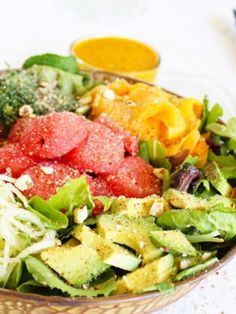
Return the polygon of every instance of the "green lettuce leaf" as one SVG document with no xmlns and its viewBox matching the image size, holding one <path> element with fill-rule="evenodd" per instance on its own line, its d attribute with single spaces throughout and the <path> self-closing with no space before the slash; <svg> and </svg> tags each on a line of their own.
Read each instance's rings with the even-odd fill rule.
<svg viewBox="0 0 236 314">
<path fill-rule="evenodd" d="M 59 188 L 57 193 L 48 200 L 47 203 L 53 207 L 58 210 L 67 210 L 66 215 L 72 214 L 71 213 L 74 208 L 79 208 L 82 206 L 87 206 L 88 209 L 92 209 L 94 206 L 94 204 L 92 196 L 90 192 L 89 186 L 86 180 L 86 176 L 81 176 L 80 178 L 74 179 L 65 184 L 63 187 Z"/>
<path fill-rule="evenodd" d="M 159 218 L 157 222 L 159 226 L 168 228 L 173 229 L 179 229 L 184 232 L 188 231 L 190 227 L 193 227 L 201 233 L 199 234 L 207 234 L 216 231 L 220 231 L 221 235 L 225 240 L 229 240 L 236 236 L 236 209 L 230 208 L 225 208 L 219 205 L 217 207 L 212 209 L 203 211 L 201 210 L 172 210 L 164 212 Z"/>
<path fill-rule="evenodd" d="M 29 201 L 29 205 L 28 209 L 37 215 L 41 220 L 47 228 L 53 229 L 55 230 L 67 228 L 68 224 L 68 218 L 64 214 L 57 210 L 49 204 L 49 203 L 38 196 L 33 196 Z"/>
</svg>

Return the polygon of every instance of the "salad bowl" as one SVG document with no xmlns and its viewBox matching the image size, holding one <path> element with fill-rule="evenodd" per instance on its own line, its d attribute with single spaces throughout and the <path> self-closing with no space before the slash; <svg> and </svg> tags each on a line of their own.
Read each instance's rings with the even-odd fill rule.
<svg viewBox="0 0 236 314">
<path fill-rule="evenodd" d="M 230 249 L 225 249 L 225 253 L 219 262 L 210 267 L 205 271 L 198 274 L 190 278 L 177 283 L 174 289 L 170 293 L 150 292 L 135 295 L 131 294 L 118 295 L 106 297 L 92 298 L 76 297 L 78 298 L 67 298 L 56 296 L 44 296 L 31 293 L 22 293 L 5 289 L 0 289 L 0 313 L 18 314 L 22 313 L 29 314 L 48 314 L 52 313 L 75 314 L 79 313 L 100 314 L 100 313 L 115 314 L 123 313 L 125 314 L 152 313 L 176 301 L 187 293 L 202 281 L 203 279 L 212 274 L 229 262 L 236 254 L 236 245 L 233 245 Z M 131 83 L 138 83 L 142 81 L 128 77 L 122 76 L 107 72 L 93 71 L 95 72 L 88 71 L 86 72 L 96 80 L 100 80 L 108 83 L 118 78 L 124 78 Z M 167 92 L 175 95 L 177 95 L 169 91 Z M 145 82 L 146 84 L 153 85 Z"/>
</svg>

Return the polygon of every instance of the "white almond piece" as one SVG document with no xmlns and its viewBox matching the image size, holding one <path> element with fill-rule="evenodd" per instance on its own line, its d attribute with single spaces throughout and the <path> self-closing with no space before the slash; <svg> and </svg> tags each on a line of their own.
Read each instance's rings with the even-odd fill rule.
<svg viewBox="0 0 236 314">
<path fill-rule="evenodd" d="M 81 224 L 87 219 L 88 215 L 88 211 L 87 206 L 83 206 L 82 208 L 76 208 L 74 211 L 74 222 L 78 224 Z"/>
<path fill-rule="evenodd" d="M 33 117 L 33 108 L 31 106 L 27 105 L 23 105 L 19 110 L 19 116 L 22 117 Z"/>
<path fill-rule="evenodd" d="M 184 259 L 180 262 L 180 269 L 183 269 L 181 270 L 188 268 L 189 266 L 189 261 Z"/>
<path fill-rule="evenodd" d="M 154 202 L 151 207 L 150 210 L 150 215 L 152 216 L 159 217 L 164 211 L 164 204 L 161 202 Z"/>
<path fill-rule="evenodd" d="M 207 252 L 204 252 L 202 256 L 202 259 L 205 260 L 209 259 L 211 257 L 211 253 Z"/>
<path fill-rule="evenodd" d="M 113 90 L 109 89 L 105 89 L 103 93 L 103 96 L 109 100 L 112 101 L 115 99 L 115 94 Z"/>
<path fill-rule="evenodd" d="M 54 169 L 52 167 L 42 166 L 40 168 L 44 174 L 49 175 L 53 173 L 54 171 Z"/>
<path fill-rule="evenodd" d="M 34 185 L 32 180 L 30 176 L 28 175 L 23 175 L 21 176 L 16 180 L 14 185 L 16 185 L 14 186 L 20 190 L 20 191 L 24 191 L 33 187 L 33 185 Z"/>
<path fill-rule="evenodd" d="M 140 249 L 142 249 L 145 245 L 146 244 L 142 241 L 141 240 L 138 244 Z"/>
</svg>

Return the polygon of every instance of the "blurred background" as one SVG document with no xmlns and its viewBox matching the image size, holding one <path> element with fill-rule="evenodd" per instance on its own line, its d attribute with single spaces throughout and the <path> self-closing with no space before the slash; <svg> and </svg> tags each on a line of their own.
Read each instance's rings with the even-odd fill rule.
<svg viewBox="0 0 236 314">
<path fill-rule="evenodd" d="M 207 94 L 212 102 L 219 102 L 225 109 L 227 117 L 236 112 L 236 22 L 232 11 L 236 6 L 236 0 L 174 0 L 170 1 L 158 0 L 42 0 L 38 1 L 28 0 L 0 0 L 0 67 L 4 68 L 8 65 L 18 68 L 26 58 L 34 54 L 49 52 L 68 55 L 71 43 L 76 39 L 85 36 L 109 35 L 124 36 L 140 40 L 152 45 L 161 54 L 161 63 L 157 81 L 159 85 L 183 95 L 202 98 Z M 236 261 L 233 261 L 219 273 L 202 282 L 192 293 L 186 297 L 162 311 L 161 314 L 171 314 L 175 313 L 190 314 L 230 314 L 235 313 L 236 298 Z"/>
</svg>

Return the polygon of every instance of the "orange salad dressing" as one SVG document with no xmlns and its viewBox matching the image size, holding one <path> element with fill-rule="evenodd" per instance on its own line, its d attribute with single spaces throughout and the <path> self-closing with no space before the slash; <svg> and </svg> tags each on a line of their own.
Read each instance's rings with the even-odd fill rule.
<svg viewBox="0 0 236 314">
<path fill-rule="evenodd" d="M 155 76 L 157 67 L 159 64 L 159 56 L 152 48 L 145 44 L 138 41 L 126 38 L 116 37 L 99 37 L 88 39 L 75 42 L 72 47 L 72 53 L 77 57 L 82 68 L 89 69 L 96 69 L 125 74 L 128 75 L 153 81 L 153 76 Z"/>
</svg>

